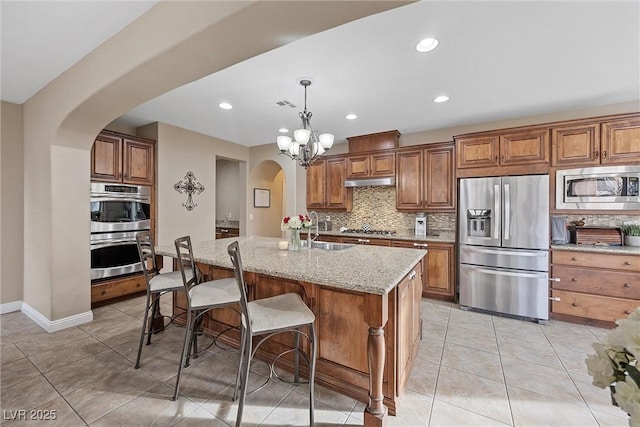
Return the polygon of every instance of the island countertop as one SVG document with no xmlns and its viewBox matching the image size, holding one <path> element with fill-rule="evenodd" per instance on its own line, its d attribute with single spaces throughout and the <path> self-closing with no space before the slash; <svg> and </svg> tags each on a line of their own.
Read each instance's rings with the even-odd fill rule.
<svg viewBox="0 0 640 427">
<path fill-rule="evenodd" d="M 238 240 L 244 270 L 265 275 L 313 283 L 336 288 L 380 295 L 388 294 L 428 252 L 426 250 L 407 248 L 397 248 L 360 245 L 337 251 L 302 248 L 298 251 L 280 250 L 277 243 L 283 239 L 268 237 L 248 236 L 196 242 L 192 241 L 193 252 L 195 261 L 219 267 L 233 268 L 226 247 L 234 241 Z M 171 257 L 177 257 L 174 245 L 156 246 L 156 254 Z"/>
</svg>

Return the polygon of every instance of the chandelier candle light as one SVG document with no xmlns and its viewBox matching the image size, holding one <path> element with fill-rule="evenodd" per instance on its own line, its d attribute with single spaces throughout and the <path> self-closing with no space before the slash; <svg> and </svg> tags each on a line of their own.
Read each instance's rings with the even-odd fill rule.
<svg viewBox="0 0 640 427">
<path fill-rule="evenodd" d="M 277 137 L 277 145 L 282 154 L 286 155 L 297 162 L 306 169 L 311 164 L 326 151 L 332 147 L 334 140 L 334 135 L 329 133 L 323 133 L 321 134 L 317 131 L 313 131 L 310 124 L 312 113 L 307 110 L 307 87 L 311 85 L 311 81 L 307 79 L 303 79 L 298 82 L 304 87 L 305 95 L 304 110 L 298 114 L 302 121 L 302 128 L 298 129 L 294 131 L 294 139 L 288 136 L 282 135 Z"/>
</svg>

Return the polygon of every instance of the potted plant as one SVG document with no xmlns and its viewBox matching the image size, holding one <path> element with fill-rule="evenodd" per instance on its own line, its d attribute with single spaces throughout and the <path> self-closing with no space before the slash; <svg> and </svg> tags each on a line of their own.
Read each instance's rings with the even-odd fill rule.
<svg viewBox="0 0 640 427">
<path fill-rule="evenodd" d="M 625 237 L 624 236 L 625 242 L 624 240 L 625 245 L 630 246 L 640 246 L 640 224 L 636 223 L 631 224 L 626 224 L 622 225 L 622 229 Z"/>
</svg>

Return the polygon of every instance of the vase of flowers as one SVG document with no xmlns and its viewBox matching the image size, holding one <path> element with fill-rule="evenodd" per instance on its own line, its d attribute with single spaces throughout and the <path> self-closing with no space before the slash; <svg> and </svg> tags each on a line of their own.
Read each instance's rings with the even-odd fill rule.
<svg viewBox="0 0 640 427">
<path fill-rule="evenodd" d="M 289 242 L 288 249 L 291 251 L 297 251 L 301 248 L 300 235 L 300 229 L 308 229 L 312 226 L 312 222 L 308 216 L 298 214 L 300 215 L 290 216 L 284 217 L 281 223 L 281 231 L 289 231 Z"/>
<path fill-rule="evenodd" d="M 630 426 L 640 426 L 640 373 L 638 363 L 640 355 L 640 307 L 638 307 L 625 319 L 616 321 L 617 327 L 606 336 L 604 343 L 599 342 L 592 344 L 597 354 L 589 355 L 585 361 L 588 369 L 588 373 L 593 377 L 593 384 L 603 389 L 609 387 L 613 405 L 618 406 L 628 414 Z"/>
</svg>

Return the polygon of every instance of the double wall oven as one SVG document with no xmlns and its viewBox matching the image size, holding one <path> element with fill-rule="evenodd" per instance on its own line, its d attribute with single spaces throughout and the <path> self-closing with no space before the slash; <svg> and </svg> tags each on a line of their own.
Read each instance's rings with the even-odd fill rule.
<svg viewBox="0 0 640 427">
<path fill-rule="evenodd" d="M 150 230 L 151 200 L 151 188 L 147 186 L 139 186 L 103 183 L 91 183 L 90 194 L 91 226 L 91 281 L 105 279 L 138 272 L 142 270 L 140 263 L 135 237 L 138 232 Z"/>
</svg>

